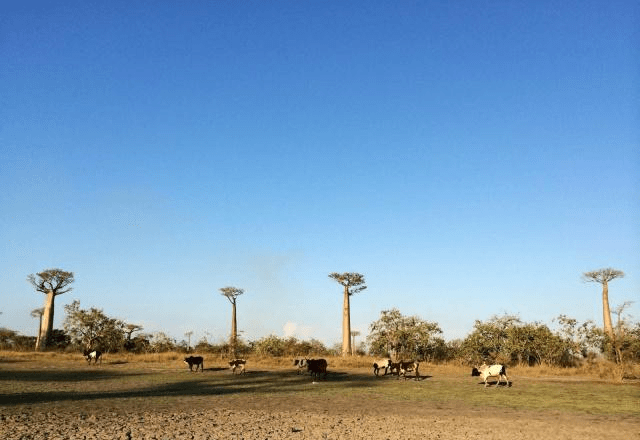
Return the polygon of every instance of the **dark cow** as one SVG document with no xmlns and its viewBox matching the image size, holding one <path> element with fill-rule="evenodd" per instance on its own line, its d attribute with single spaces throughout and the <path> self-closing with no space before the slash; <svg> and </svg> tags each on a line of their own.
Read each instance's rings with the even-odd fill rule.
<svg viewBox="0 0 640 440">
<path fill-rule="evenodd" d="M 235 374 L 236 369 L 240 369 L 239 375 L 240 373 L 240 375 L 245 373 L 246 360 L 244 359 L 234 359 L 230 361 L 229 360 L 230 370 L 231 368 L 233 374 Z"/>
<path fill-rule="evenodd" d="M 327 374 L 327 361 L 324 359 L 307 359 L 307 368 L 310 373 L 314 379 L 319 378 L 320 374 L 324 374 L 325 379 Z"/>
<path fill-rule="evenodd" d="M 192 368 L 194 364 L 196 367 L 196 371 L 197 373 L 199 367 L 202 373 L 203 371 L 203 357 L 199 356 L 191 356 L 184 359 L 184 363 L 188 365 L 190 371 L 193 371 Z"/>
<path fill-rule="evenodd" d="M 88 349 L 83 351 L 83 353 L 87 360 L 87 361 L 89 365 L 93 359 L 95 365 L 99 360 L 101 364 L 102 362 L 101 355 L 102 357 L 102 352 L 98 350 L 92 350 Z"/>
</svg>

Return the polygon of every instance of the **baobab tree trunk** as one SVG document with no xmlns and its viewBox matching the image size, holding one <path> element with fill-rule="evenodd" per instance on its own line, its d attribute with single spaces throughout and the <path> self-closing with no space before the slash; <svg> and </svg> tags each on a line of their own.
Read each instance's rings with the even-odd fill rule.
<svg viewBox="0 0 640 440">
<path fill-rule="evenodd" d="M 43 314 L 41 313 L 39 317 L 39 323 L 37 336 L 36 343 L 36 348 L 35 346 L 36 351 L 39 350 L 41 337 L 42 327 L 43 318 Z"/>
<path fill-rule="evenodd" d="M 38 335 L 36 350 L 39 351 L 43 350 L 46 346 L 53 329 L 54 307 L 54 302 L 55 296 L 54 292 L 50 290 L 46 295 L 45 305 L 41 323 L 39 337 Z"/>
<path fill-rule="evenodd" d="M 602 284 L 603 292 L 602 291 L 603 311 L 603 320 L 605 333 L 614 341 L 615 337 L 612 324 L 611 315 L 608 297 L 608 283 L 605 279 Z"/>
<path fill-rule="evenodd" d="M 230 344 L 231 342 L 232 355 L 234 359 L 235 359 L 237 355 L 236 351 L 237 339 L 237 330 L 236 309 L 236 305 L 234 301 L 232 304 L 232 320 L 231 339 Z"/>
<path fill-rule="evenodd" d="M 346 285 L 344 289 L 343 314 L 342 356 L 348 356 L 351 352 L 351 342 L 350 319 L 350 301 L 348 288 Z"/>
</svg>

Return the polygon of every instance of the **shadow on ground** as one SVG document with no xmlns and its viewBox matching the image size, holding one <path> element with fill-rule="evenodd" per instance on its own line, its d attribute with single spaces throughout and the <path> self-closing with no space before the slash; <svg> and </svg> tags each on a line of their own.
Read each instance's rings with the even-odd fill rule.
<svg viewBox="0 0 640 440">
<path fill-rule="evenodd" d="M 40 403 L 106 401 L 112 399 L 161 398 L 232 395 L 279 395 L 298 392 L 325 393 L 332 388 L 343 390 L 347 389 L 370 388 L 380 386 L 387 379 L 395 381 L 394 377 L 382 378 L 371 375 L 346 373 L 337 371 L 329 372 L 325 378 L 314 380 L 310 375 L 299 375 L 289 370 L 249 370 L 243 375 L 234 375 L 225 368 L 210 368 L 198 373 L 181 370 L 147 371 L 119 371 L 108 368 L 87 370 L 0 370 L 0 405 L 7 406 L 27 405 Z M 33 382 L 38 382 L 38 390 L 33 392 Z M 421 381 L 430 376 L 422 376 Z"/>
</svg>

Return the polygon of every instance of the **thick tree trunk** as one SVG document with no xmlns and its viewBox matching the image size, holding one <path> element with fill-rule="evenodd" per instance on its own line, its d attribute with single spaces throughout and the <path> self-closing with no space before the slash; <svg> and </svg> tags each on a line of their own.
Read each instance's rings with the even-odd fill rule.
<svg viewBox="0 0 640 440">
<path fill-rule="evenodd" d="M 346 285 L 344 290 L 343 313 L 343 322 L 342 355 L 345 356 L 349 355 L 351 352 L 351 342 L 350 319 L 350 300 L 349 295 L 348 288 Z"/>
<path fill-rule="evenodd" d="M 41 323 L 39 336 L 37 341 L 36 351 L 42 351 L 46 346 L 53 329 L 54 307 L 54 301 L 55 295 L 53 291 L 48 291 L 46 298 L 45 305 Z"/>
<path fill-rule="evenodd" d="M 610 337 L 612 342 L 614 341 L 614 333 L 612 324 L 611 315 L 608 297 L 608 284 L 605 279 L 602 284 L 603 290 L 602 296 L 603 306 L 603 316 L 604 330 L 606 334 Z"/>
<path fill-rule="evenodd" d="M 235 360 L 237 353 L 236 355 L 237 335 L 237 330 L 236 309 L 236 305 L 234 301 L 232 304 L 232 319 L 231 340 L 230 342 L 231 346 L 232 352 L 232 356 Z"/>
</svg>

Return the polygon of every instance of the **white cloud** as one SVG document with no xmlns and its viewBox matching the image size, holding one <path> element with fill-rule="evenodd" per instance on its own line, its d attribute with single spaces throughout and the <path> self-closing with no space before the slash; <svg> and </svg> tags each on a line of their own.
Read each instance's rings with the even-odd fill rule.
<svg viewBox="0 0 640 440">
<path fill-rule="evenodd" d="M 304 340 L 309 339 L 312 332 L 312 327 L 308 326 L 301 326 L 294 322 L 288 321 L 283 327 L 284 337 L 296 337 Z"/>
</svg>

